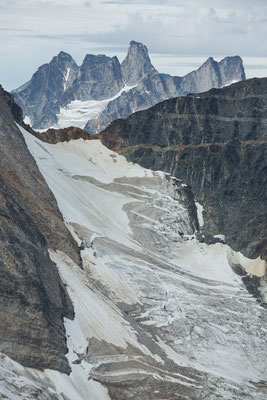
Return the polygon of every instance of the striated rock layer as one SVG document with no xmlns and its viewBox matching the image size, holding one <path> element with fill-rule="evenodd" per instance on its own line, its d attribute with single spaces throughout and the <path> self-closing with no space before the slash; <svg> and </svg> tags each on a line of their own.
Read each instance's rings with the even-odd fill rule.
<svg viewBox="0 0 267 400">
<path fill-rule="evenodd" d="M 266 177 L 267 101 L 267 78 L 240 82 L 222 89 L 213 89 L 208 92 L 167 100 L 147 110 L 136 113 L 125 120 L 114 121 L 103 133 L 102 142 L 108 147 L 124 155 L 130 160 L 148 168 L 167 171 L 191 185 L 199 203 L 204 206 L 205 223 L 201 230 L 208 242 L 214 241 L 214 235 L 225 235 L 226 242 L 234 249 L 240 251 L 248 257 L 255 258 L 259 256 L 267 259 L 266 226 Z"/>
<path fill-rule="evenodd" d="M 13 98 L 0 87 L 0 244 L 0 351 L 27 366 L 34 367 L 39 369 L 52 368 L 65 372 L 69 372 L 69 366 L 65 356 L 67 350 L 63 317 L 73 318 L 74 313 L 72 305 L 59 276 L 55 265 L 49 257 L 48 248 L 56 249 L 60 248 L 79 264 L 79 253 L 78 248 L 64 223 L 55 199 L 41 175 L 33 158 L 28 151 L 23 136 L 14 121 L 11 111 L 19 118 L 21 110 L 14 103 Z"/>
</svg>

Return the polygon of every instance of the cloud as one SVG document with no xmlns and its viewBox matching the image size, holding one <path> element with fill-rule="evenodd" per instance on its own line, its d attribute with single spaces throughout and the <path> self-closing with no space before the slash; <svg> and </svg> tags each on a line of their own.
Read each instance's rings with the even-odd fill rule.
<svg viewBox="0 0 267 400">
<path fill-rule="evenodd" d="M 267 35 L 267 0 L 125 0 L 0 0 L 1 9 L 0 20 L 1 41 L 0 48 L 2 62 L 0 66 L 0 74 L 4 80 L 10 65 L 19 67 L 14 73 L 14 79 L 24 81 L 25 77 L 21 72 L 29 70 L 28 75 L 34 72 L 33 68 L 49 60 L 62 49 L 80 61 L 88 53 L 125 54 L 129 43 L 132 39 L 146 44 L 150 53 L 160 55 L 165 58 L 170 57 L 192 55 L 201 57 L 234 55 L 249 56 L 267 56 L 267 44 L 265 39 Z M 7 79 L 12 79 L 9 71 Z"/>
<path fill-rule="evenodd" d="M 7 32 L 32 32 L 32 30 L 31 29 L 27 29 L 13 28 L 0 28 L 0 31 Z"/>
</svg>

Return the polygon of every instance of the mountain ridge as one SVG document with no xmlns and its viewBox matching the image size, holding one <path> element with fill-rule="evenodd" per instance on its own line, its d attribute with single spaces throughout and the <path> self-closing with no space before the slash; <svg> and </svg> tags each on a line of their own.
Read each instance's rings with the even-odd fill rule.
<svg viewBox="0 0 267 400">
<path fill-rule="evenodd" d="M 245 74 L 242 59 L 238 56 L 224 58 L 219 63 L 210 58 L 196 70 L 182 77 L 160 74 L 152 64 L 146 46 L 131 40 L 128 52 L 121 65 L 116 56 L 112 57 L 88 54 L 84 58 L 82 65 L 78 66 L 71 56 L 67 53 L 61 52 L 48 63 L 38 68 L 30 81 L 13 91 L 16 101 L 23 109 L 28 121 L 34 129 L 63 128 L 73 125 L 82 128 L 91 133 L 97 133 L 104 129 L 112 120 L 127 117 L 133 112 L 147 108 L 168 98 L 195 92 L 205 91 L 213 87 L 220 87 L 232 82 L 245 79 Z M 85 111 L 86 107 L 89 108 L 88 120 L 78 119 Z M 125 86 L 125 92 L 121 92 Z M 117 98 L 111 99 L 117 94 Z"/>
</svg>

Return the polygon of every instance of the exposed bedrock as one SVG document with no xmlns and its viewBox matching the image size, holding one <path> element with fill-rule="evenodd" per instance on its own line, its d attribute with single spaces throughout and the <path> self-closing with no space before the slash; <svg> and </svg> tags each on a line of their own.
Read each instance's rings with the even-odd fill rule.
<svg viewBox="0 0 267 400">
<path fill-rule="evenodd" d="M 266 181 L 267 97 L 267 78 L 243 81 L 221 89 L 213 89 L 205 93 L 170 99 L 158 104 L 150 109 L 138 112 L 123 120 L 114 121 L 103 131 L 102 142 L 108 147 L 124 155 L 130 160 L 138 163 L 147 168 L 166 171 L 192 186 L 197 201 L 204 206 L 204 224 L 202 232 L 207 242 L 212 242 L 217 234 L 225 234 L 225 240 L 235 251 L 240 251 L 246 256 L 252 258 L 260 257 L 267 259 L 266 224 Z"/>
<path fill-rule="evenodd" d="M 67 350 L 63 317 L 72 318 L 74 314 L 73 307 L 59 276 L 56 266 L 49 257 L 48 248 L 56 250 L 60 248 L 70 256 L 75 262 L 79 263 L 79 250 L 63 221 L 55 199 L 27 148 L 23 137 L 15 122 L 10 110 L 17 114 L 18 120 L 20 111 L 13 102 L 13 98 L 0 87 L 0 321 L 0 351 L 26 366 L 33 367 L 40 369 L 51 368 L 66 372 L 71 371 L 65 356 Z"/>
</svg>

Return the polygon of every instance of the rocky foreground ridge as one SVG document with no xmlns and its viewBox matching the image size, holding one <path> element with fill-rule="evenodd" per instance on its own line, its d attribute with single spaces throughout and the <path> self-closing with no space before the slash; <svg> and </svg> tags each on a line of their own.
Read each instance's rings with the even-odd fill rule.
<svg viewBox="0 0 267 400">
<path fill-rule="evenodd" d="M 266 155 L 267 127 L 267 78 L 261 78 L 237 83 L 222 89 L 213 89 L 207 92 L 167 100 L 149 109 L 134 114 L 128 118 L 115 121 L 102 133 L 102 142 L 108 147 L 126 156 L 130 160 L 148 168 L 166 171 L 190 185 L 198 201 L 204 208 L 205 224 L 200 230 L 208 242 L 214 241 L 214 235 L 224 235 L 226 242 L 234 249 L 251 258 L 261 257 L 267 260 L 266 176 L 267 178 Z"/>
<path fill-rule="evenodd" d="M 242 60 L 239 56 L 225 58 L 219 62 L 210 57 L 200 68 L 182 77 L 159 73 L 152 64 L 147 49 L 143 44 L 132 41 L 127 55 L 121 65 L 116 57 L 108 57 L 104 55 L 97 55 L 87 54 L 81 66 L 78 66 L 69 54 L 61 52 L 48 63 L 41 66 L 29 81 L 13 92 L 16 102 L 23 108 L 24 116 L 34 129 L 63 128 L 70 126 L 83 128 L 90 133 L 97 133 L 104 129 L 112 120 L 128 117 L 131 113 L 150 107 L 159 102 L 169 98 L 195 92 L 201 92 L 216 87 L 222 87 L 236 81 L 245 80 L 245 75 Z"/>
<path fill-rule="evenodd" d="M 79 264 L 80 262 L 78 248 L 64 223 L 55 199 L 27 148 L 23 137 L 13 118 L 12 112 L 18 119 L 21 112 L 20 108 L 15 104 L 12 96 L 0 87 L 0 244 L 0 351 L 26 366 L 34 367 L 39 369 L 52 368 L 67 372 L 71 371 L 65 355 L 67 350 L 63 317 L 73 318 L 74 312 L 72 304 L 58 274 L 55 264 L 50 260 L 47 248 L 56 249 L 60 248 Z"/>
</svg>

